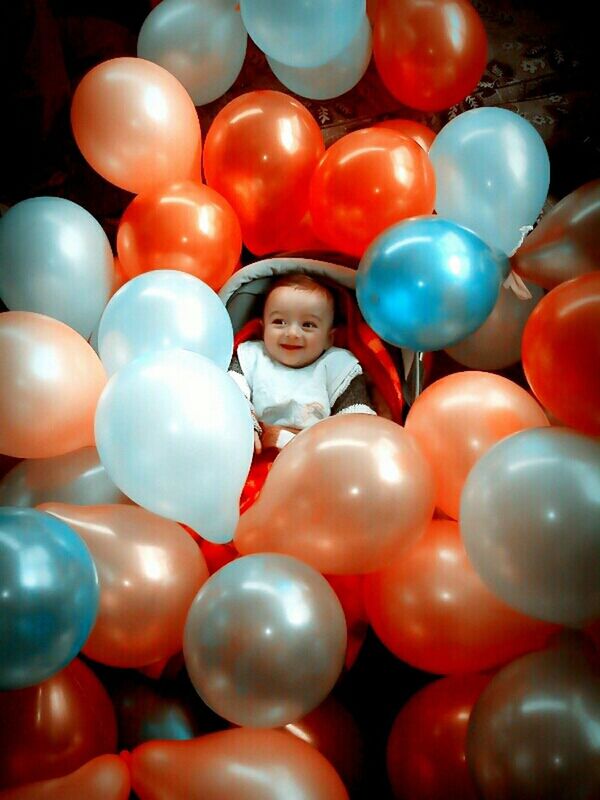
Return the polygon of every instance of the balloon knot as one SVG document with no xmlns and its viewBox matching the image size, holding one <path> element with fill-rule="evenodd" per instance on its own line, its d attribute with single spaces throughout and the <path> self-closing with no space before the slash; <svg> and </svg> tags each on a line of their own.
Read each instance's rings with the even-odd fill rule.
<svg viewBox="0 0 600 800">
<path fill-rule="evenodd" d="M 507 289 L 511 289 L 520 300 L 528 300 L 532 298 L 532 294 L 531 293 L 522 279 L 516 272 L 511 271 L 506 279 L 503 283 L 503 287 Z"/>
</svg>

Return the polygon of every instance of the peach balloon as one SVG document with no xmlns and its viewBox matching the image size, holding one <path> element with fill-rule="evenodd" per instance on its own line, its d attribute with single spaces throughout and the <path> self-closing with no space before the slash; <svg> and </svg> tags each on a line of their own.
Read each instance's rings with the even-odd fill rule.
<svg viewBox="0 0 600 800">
<path fill-rule="evenodd" d="M 117 234 L 117 248 L 123 271 L 128 278 L 156 269 L 180 270 L 198 277 L 217 291 L 232 274 L 239 260 L 242 244 L 240 225 L 231 205 L 219 194 L 208 186 L 189 181 L 180 181 L 152 189 L 135 197 L 123 214 Z"/>
<path fill-rule="evenodd" d="M 165 181 L 193 178 L 200 181 L 201 147 L 200 125 L 193 101 L 181 83 L 163 67 L 140 58 L 120 57 L 100 63 L 87 73 L 76 88 L 71 107 L 71 122 L 75 140 L 85 159 L 106 180 L 130 192 L 141 193 Z"/>
<path fill-rule="evenodd" d="M 348 800 L 348 794 L 334 768 L 315 748 L 282 731 L 239 728 L 206 735 L 202 737 L 186 741 L 159 741 L 147 742 L 134 750 L 131 759 L 132 787 L 141 800 L 251 800 L 289 800 L 293 797 L 315 800 Z"/>
<path fill-rule="evenodd" d="M 78 769 L 62 777 L 21 785 L 0 793 L 1 800 L 83 800 L 128 800 L 130 793 L 130 780 L 129 771 L 123 759 L 116 755 L 102 755 L 91 760 Z"/>
<path fill-rule="evenodd" d="M 433 468 L 437 487 L 436 505 L 451 518 L 458 519 L 461 493 L 468 473 L 481 456 L 500 440 L 523 429 L 550 425 L 546 415 L 535 399 L 521 387 L 506 378 L 486 372 L 471 371 L 451 374 L 430 385 L 417 399 L 411 408 L 406 419 L 406 429 L 415 437 Z"/>
<path fill-rule="evenodd" d="M 393 130 L 411 138 L 415 141 L 427 152 L 428 152 L 436 136 L 435 132 L 425 125 L 416 121 L 409 119 L 391 119 L 376 123 L 373 127 L 377 128 L 381 127 Z"/>
<path fill-rule="evenodd" d="M 184 624 L 192 600 L 208 576 L 208 569 L 200 550 L 188 534 L 177 524 L 138 507 L 122 505 L 77 506 L 59 503 L 43 503 L 37 509 L 51 514 L 64 521 L 79 534 L 88 547 L 98 570 L 100 582 L 100 608 L 96 622 L 83 650 L 89 658 L 111 666 L 124 667 L 141 667 L 181 651 Z"/>
<path fill-rule="evenodd" d="M 106 375 L 97 354 L 81 335 L 60 321 L 37 313 L 22 311 L 9 311 L 0 314 L 0 384 L 2 388 L 0 395 L 0 453 L 21 458 L 42 458 L 60 455 L 94 443 L 94 418 L 97 402 L 106 382 Z"/>
<path fill-rule="evenodd" d="M 288 554 L 306 562 L 325 574 L 360 574 L 381 568 L 391 557 L 418 539 L 432 516 L 434 505 L 434 487 L 432 471 L 413 436 L 400 426 L 384 418 L 363 414 L 349 414 L 330 417 L 304 431 L 285 447 L 275 461 L 258 500 L 240 519 L 233 542 L 240 553 L 275 552 Z"/>
</svg>

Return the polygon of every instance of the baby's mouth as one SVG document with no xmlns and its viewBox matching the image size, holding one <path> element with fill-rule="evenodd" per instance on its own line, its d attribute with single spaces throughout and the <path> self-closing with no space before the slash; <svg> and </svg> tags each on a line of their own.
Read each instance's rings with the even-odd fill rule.
<svg viewBox="0 0 600 800">
<path fill-rule="evenodd" d="M 291 351 L 302 349 L 302 345 L 301 345 L 282 344 L 281 347 L 286 350 Z"/>
</svg>

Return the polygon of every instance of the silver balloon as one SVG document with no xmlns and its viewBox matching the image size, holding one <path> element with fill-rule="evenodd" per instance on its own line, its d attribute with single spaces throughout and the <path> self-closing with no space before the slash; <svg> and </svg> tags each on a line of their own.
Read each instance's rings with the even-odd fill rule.
<svg viewBox="0 0 600 800">
<path fill-rule="evenodd" d="M 343 667 L 347 635 L 344 614 L 337 596 L 323 576 L 299 560 L 277 554 L 257 554 L 236 559 L 222 568 L 210 578 L 197 595 L 190 609 L 184 635 L 184 657 L 191 680 L 204 702 L 221 716 L 239 725 L 254 727 L 276 727 L 298 720 L 318 705 L 331 691 Z"/>
</svg>

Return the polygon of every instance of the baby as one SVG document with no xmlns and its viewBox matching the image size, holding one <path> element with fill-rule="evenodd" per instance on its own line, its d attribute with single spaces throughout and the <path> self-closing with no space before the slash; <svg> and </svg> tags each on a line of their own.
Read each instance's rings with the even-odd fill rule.
<svg viewBox="0 0 600 800">
<path fill-rule="evenodd" d="M 274 447 L 280 449 L 300 431 L 331 415 L 343 413 L 376 413 L 370 402 L 361 365 L 349 350 L 333 346 L 334 302 L 332 293 L 323 285 L 306 275 L 299 273 L 286 275 L 274 281 L 266 297 L 262 321 L 263 340 L 240 343 L 231 361 L 229 372 L 251 404 L 255 425 L 255 452 L 260 453 L 263 448 Z"/>
</svg>

